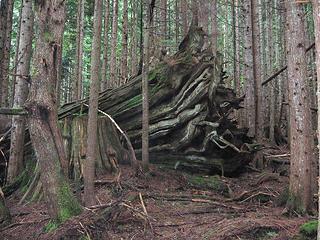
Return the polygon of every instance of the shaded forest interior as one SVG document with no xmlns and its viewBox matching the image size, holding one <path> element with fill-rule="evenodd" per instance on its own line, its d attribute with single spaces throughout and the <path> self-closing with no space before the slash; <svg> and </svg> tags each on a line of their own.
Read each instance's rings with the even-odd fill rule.
<svg viewBox="0 0 320 240">
<path fill-rule="evenodd" d="M 130 0 L 58 1 L 0 0 L 0 231 L 6 239 L 22 239 L 52 239 L 271 239 L 316 239 L 318 224 L 317 220 L 319 156 L 317 148 L 319 119 L 318 114 L 320 87 L 317 77 L 320 73 L 320 5 L 317 1 L 243 0 L 212 1 L 164 0 L 134 1 Z"/>
</svg>

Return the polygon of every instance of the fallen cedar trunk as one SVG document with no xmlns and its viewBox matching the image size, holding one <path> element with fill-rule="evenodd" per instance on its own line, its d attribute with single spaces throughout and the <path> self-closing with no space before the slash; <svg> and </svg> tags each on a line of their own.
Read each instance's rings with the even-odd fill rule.
<svg viewBox="0 0 320 240">
<path fill-rule="evenodd" d="M 157 64 L 148 74 L 150 97 L 150 160 L 154 163 L 165 164 L 177 168 L 187 169 L 197 172 L 231 174 L 247 165 L 252 158 L 251 147 L 252 141 L 246 134 L 246 129 L 241 129 L 229 118 L 234 109 L 239 109 L 242 98 L 237 98 L 233 90 L 224 87 L 222 65 L 220 57 L 213 56 L 210 50 L 203 48 L 205 34 L 201 28 L 191 27 L 187 36 L 181 44 L 177 53 Z M 139 158 L 141 153 L 141 118 L 142 114 L 141 75 L 135 77 L 125 85 L 115 89 L 109 89 L 101 93 L 99 97 L 99 110 L 110 114 L 128 135 Z M 86 142 L 84 132 L 86 123 L 81 123 L 82 128 L 76 127 L 79 122 L 79 116 L 86 115 L 88 111 L 86 106 L 88 98 L 77 102 L 72 102 L 64 105 L 59 112 L 59 120 L 71 119 L 69 127 L 65 125 L 66 132 L 65 136 L 72 167 L 76 165 L 80 172 L 76 173 L 72 169 L 73 175 L 81 175 L 81 159 L 85 159 L 85 146 L 79 147 L 79 141 Z M 99 121 L 99 150 L 104 149 L 105 139 L 116 130 L 109 130 L 102 134 L 106 121 Z M 99 155 L 107 159 L 108 152 Z M 29 144 L 26 150 L 30 152 L 31 148 Z M 116 150 L 117 158 L 120 150 Z M 78 162 L 73 159 L 77 155 Z"/>
<path fill-rule="evenodd" d="M 250 162 L 252 156 L 250 147 L 252 142 L 246 135 L 246 129 L 239 129 L 234 121 L 229 118 L 234 109 L 239 109 L 242 98 L 237 98 L 233 90 L 224 87 L 222 66 L 220 58 L 212 55 L 209 50 L 201 51 L 205 36 L 201 28 L 191 28 L 190 32 L 181 45 L 179 50 L 176 54 L 160 63 L 148 74 L 150 89 L 150 161 L 156 163 L 170 165 L 176 168 L 181 168 L 199 172 L 212 173 L 214 172 L 232 174 Z M 141 103 L 142 99 L 141 92 L 141 74 L 121 87 L 100 93 L 98 109 L 111 115 L 128 134 L 139 159 L 141 154 L 141 118 L 142 112 Z M 80 102 L 69 103 L 63 106 L 59 114 L 60 119 L 77 115 L 86 114 L 88 109 L 85 105 L 87 99 Z M 102 140 L 107 138 L 109 134 L 105 134 L 99 141 L 100 149 L 103 145 Z"/>
</svg>

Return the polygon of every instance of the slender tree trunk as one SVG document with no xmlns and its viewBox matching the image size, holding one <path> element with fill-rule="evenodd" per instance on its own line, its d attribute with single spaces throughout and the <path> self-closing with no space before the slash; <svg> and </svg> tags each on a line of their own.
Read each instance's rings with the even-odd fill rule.
<svg viewBox="0 0 320 240">
<path fill-rule="evenodd" d="M 101 90 L 105 90 L 107 88 L 108 84 L 107 74 L 108 60 L 109 39 L 108 34 L 109 34 L 110 24 L 110 0 L 106 0 L 105 3 L 105 10 L 104 21 L 104 25 L 103 50 L 103 57 L 101 71 Z M 111 4 L 113 5 L 113 0 L 111 0 Z"/>
<path fill-rule="evenodd" d="M 320 2 L 317 0 L 313 0 L 313 7 L 314 25 L 315 31 L 314 29 L 315 34 L 315 38 L 316 56 L 316 63 L 317 79 L 320 79 Z M 318 141 L 318 149 L 320 153 L 320 112 L 320 111 L 318 111 L 318 125 L 317 129 Z M 320 178 L 318 178 L 318 223 L 320 220 Z M 320 108 L 320 81 L 317 81 L 317 104 L 319 110 Z M 320 239 L 320 224 L 318 224 L 317 239 Z M 318 169 L 318 173 L 320 176 L 320 154 L 318 156 L 318 164 L 319 162 Z"/>
<path fill-rule="evenodd" d="M 120 85 L 126 83 L 128 76 L 128 0 L 123 0 L 123 11 L 122 38 L 122 50 L 121 69 L 121 78 Z"/>
<path fill-rule="evenodd" d="M 165 51 L 166 51 L 166 42 L 168 34 L 168 30 L 167 25 L 168 27 L 167 10 L 167 0 L 161 0 L 160 5 L 160 20 L 161 30 L 160 34 L 161 38 L 160 39 L 161 49 Z"/>
<path fill-rule="evenodd" d="M 78 4 L 77 17 L 77 27 L 76 48 L 76 56 L 75 71 L 75 75 L 74 73 L 75 78 L 73 81 L 73 91 L 72 98 L 73 100 L 77 100 L 81 99 L 82 95 L 82 82 L 83 58 L 83 54 L 84 34 L 84 10 L 85 0 L 79 0 Z"/>
<path fill-rule="evenodd" d="M 13 7 L 13 0 L 8 0 L 3 4 L 6 4 L 6 13 L 4 18 L 6 22 L 0 25 L 5 25 L 4 29 L 3 42 L 0 47 L 0 53 L 2 54 L 0 64 L 0 80 L 1 86 L 0 93 L 0 104 L 3 106 L 8 107 L 9 105 L 8 90 L 9 90 L 8 85 L 9 87 L 9 71 L 10 59 L 11 39 L 12 27 Z"/>
<path fill-rule="evenodd" d="M 139 20 L 137 15 L 137 11 L 138 7 L 137 1 L 131 1 L 132 7 L 131 12 L 132 10 L 131 37 L 131 76 L 135 76 L 137 74 L 138 70 L 138 31 L 136 31 L 136 29 L 139 25 Z"/>
<path fill-rule="evenodd" d="M 212 51 L 215 56 L 216 54 L 218 49 L 217 45 L 218 41 L 217 42 L 218 36 L 218 32 L 217 15 L 217 2 L 216 0 L 212 0 L 211 3 L 210 8 L 211 6 L 211 41 Z"/>
<path fill-rule="evenodd" d="M 311 170 L 313 148 L 312 127 L 310 106 L 309 89 L 307 81 L 307 64 L 305 52 L 306 48 L 306 35 L 304 25 L 304 16 L 303 5 L 292 1 L 286 1 L 287 17 L 287 51 L 288 80 L 290 116 L 290 148 L 291 152 L 289 198 L 286 206 L 291 210 L 306 212 L 310 210 L 312 201 L 311 180 Z"/>
<path fill-rule="evenodd" d="M 32 51 L 33 27 L 34 19 L 32 7 L 32 0 L 23 0 L 22 7 L 21 20 L 20 37 L 18 53 L 17 71 L 17 79 L 14 96 L 14 108 L 19 108 L 23 106 L 27 98 L 28 94 L 28 82 L 30 68 L 30 64 Z M 26 121 L 25 116 L 14 116 L 12 122 L 11 142 L 9 163 L 8 170 L 8 182 L 13 182 L 16 177 L 20 174 L 23 169 L 23 152 L 25 128 Z"/>
<path fill-rule="evenodd" d="M 155 0 L 149 0 L 148 3 L 147 15 L 146 22 L 145 26 L 146 26 L 145 32 L 144 45 L 144 52 L 142 70 L 142 103 L 143 107 L 142 126 L 142 162 L 144 170 L 148 172 L 149 166 L 149 88 L 148 80 L 149 64 L 150 54 L 149 50 L 150 38 L 150 33 L 153 20 L 153 15 Z"/>
<path fill-rule="evenodd" d="M 113 8 L 113 12 L 112 31 L 111 43 L 110 68 L 110 81 L 108 87 L 115 87 L 117 84 L 117 80 L 118 76 L 117 71 L 117 56 L 116 52 L 117 48 L 117 44 L 118 24 L 118 0 L 114 0 Z"/>
<path fill-rule="evenodd" d="M 188 1 L 186 0 L 180 0 L 180 4 L 182 20 L 183 32 L 183 37 L 187 35 L 188 30 L 189 26 L 188 25 Z"/>
<path fill-rule="evenodd" d="M 261 141 L 263 137 L 263 123 L 262 100 L 262 89 L 261 82 L 262 84 L 261 63 L 260 40 L 259 14 L 259 9 L 256 0 L 251 0 L 251 6 L 252 12 L 251 16 L 252 20 L 251 19 L 252 27 L 252 43 L 253 65 L 254 88 L 255 108 L 255 136 L 258 141 Z"/>
<path fill-rule="evenodd" d="M 65 1 L 52 1 L 37 1 L 35 7 L 38 33 L 34 58 L 35 73 L 32 78 L 28 100 L 26 104 L 26 108 L 29 112 L 30 116 L 29 121 L 29 129 L 32 142 L 39 164 L 41 174 L 40 179 L 42 183 L 47 207 L 50 217 L 61 223 L 70 217 L 81 213 L 81 208 L 77 201 L 73 195 L 62 171 L 67 169 L 68 165 L 65 154 L 62 139 L 57 120 L 57 110 L 55 98 L 55 88 L 57 77 L 57 54 L 62 43 L 61 41 L 62 37 L 65 19 Z"/>
<path fill-rule="evenodd" d="M 244 54 L 244 65 L 245 71 L 244 69 L 245 79 L 245 94 L 246 98 L 245 99 L 246 125 L 249 130 L 248 135 L 252 137 L 255 135 L 255 124 L 256 120 L 255 111 L 254 82 L 253 67 L 252 39 L 252 21 L 251 17 L 252 13 L 251 6 L 251 1 L 245 1 L 244 6 L 245 28 L 244 43 L 245 41 Z"/>
<path fill-rule="evenodd" d="M 97 126 L 98 104 L 99 83 L 100 61 L 101 42 L 102 22 L 102 0 L 95 0 L 94 19 L 94 27 L 93 25 L 94 32 L 92 48 L 91 61 L 91 79 L 90 90 L 89 109 L 87 138 L 87 156 L 84 167 L 84 201 L 86 206 L 94 205 L 95 201 L 94 187 L 95 167 L 97 143 Z"/>
</svg>

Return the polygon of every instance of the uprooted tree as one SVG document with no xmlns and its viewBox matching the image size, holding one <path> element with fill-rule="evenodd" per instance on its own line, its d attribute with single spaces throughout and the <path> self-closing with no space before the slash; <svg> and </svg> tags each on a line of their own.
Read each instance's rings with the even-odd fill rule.
<svg viewBox="0 0 320 240">
<path fill-rule="evenodd" d="M 223 83 L 224 75 L 221 58 L 212 54 L 211 50 L 203 49 L 206 36 L 201 28 L 191 26 L 188 34 L 180 45 L 179 50 L 176 54 L 161 61 L 148 73 L 150 113 L 150 158 L 151 162 L 173 167 L 177 169 L 186 169 L 194 172 L 232 174 L 244 168 L 252 158 L 252 140 L 246 135 L 247 129 L 238 128 L 237 123 L 233 118 L 234 109 L 239 109 L 243 98 L 236 97 L 232 89 L 226 88 Z M 99 94 L 99 103 L 98 136 L 96 173 L 107 170 L 118 170 L 118 163 L 123 163 L 133 158 L 132 152 L 127 149 L 128 138 L 123 142 L 123 137 L 129 137 L 138 158 L 141 157 L 142 98 L 141 91 L 141 75 L 138 75 L 119 88 L 107 90 Z M 68 172 L 73 179 L 81 180 L 83 172 L 83 163 L 86 156 L 86 146 L 88 99 L 65 104 L 60 110 L 58 115 L 63 127 L 63 134 L 69 166 Z M 29 188 L 24 197 L 34 198 L 35 193 L 39 196 L 36 178 L 40 174 L 37 168 L 38 175 L 27 183 Z M 1 143 L 2 152 L 8 152 L 9 137 Z M 28 142 L 25 148 L 25 155 L 30 155 L 32 148 Z M 122 128 L 126 134 L 120 134 Z M 116 126 L 115 121 L 121 128 Z"/>
<path fill-rule="evenodd" d="M 233 90 L 225 87 L 223 83 L 224 73 L 221 68 L 222 64 L 220 57 L 213 56 L 210 50 L 203 48 L 206 36 L 201 28 L 191 26 L 190 31 L 179 47 L 179 51 L 171 57 L 166 58 L 157 64 L 148 74 L 149 88 L 150 120 L 150 160 L 154 163 L 164 164 L 195 171 L 212 172 L 231 174 L 240 169 L 248 163 L 252 156 L 252 140 L 246 136 L 247 130 L 238 128 L 236 122 L 232 118 L 234 109 L 238 109 L 243 98 L 237 98 Z M 141 75 L 133 78 L 126 84 L 118 88 L 104 91 L 99 95 L 99 107 L 100 113 L 109 113 L 128 135 L 139 158 L 141 157 L 141 138 L 142 114 Z M 63 134 L 69 137 L 69 151 L 72 158 L 72 165 L 81 165 L 81 156 L 85 154 L 83 150 L 86 146 L 79 147 L 79 142 L 72 141 L 72 139 L 83 139 L 86 125 L 86 118 L 76 116 L 86 114 L 88 110 L 86 106 L 87 98 L 79 102 L 75 102 L 64 105 L 59 114 L 60 119 L 70 118 L 73 126 Z M 119 162 L 124 161 L 126 156 L 125 149 L 120 148 L 121 143 L 111 126 L 101 119 L 99 126 L 99 145 L 97 150 L 103 166 L 104 159 L 108 159 L 109 152 L 114 152 Z"/>
</svg>

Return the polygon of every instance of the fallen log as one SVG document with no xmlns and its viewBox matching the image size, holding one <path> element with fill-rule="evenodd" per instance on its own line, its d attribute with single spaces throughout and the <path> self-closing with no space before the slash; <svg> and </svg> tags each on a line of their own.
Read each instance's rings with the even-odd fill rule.
<svg viewBox="0 0 320 240">
<path fill-rule="evenodd" d="M 181 44 L 177 53 L 159 63 L 148 73 L 150 112 L 150 162 L 170 165 L 178 169 L 186 169 L 198 172 L 230 174 L 245 168 L 252 158 L 252 140 L 247 135 L 247 129 L 238 128 L 237 123 L 232 117 L 234 110 L 241 108 L 240 104 L 244 97 L 237 97 L 232 89 L 226 88 L 223 83 L 224 75 L 222 68 L 222 60 L 220 56 L 214 56 L 209 49 L 203 49 L 205 34 L 201 28 L 192 26 L 187 36 Z M 141 117 L 142 113 L 141 74 L 124 85 L 115 89 L 109 89 L 99 94 L 99 110 L 111 116 L 130 139 L 139 159 L 141 155 Z M 72 132 L 66 135 L 69 140 L 68 149 L 69 156 L 78 169 L 81 169 L 81 162 L 85 156 L 85 146 L 80 146 L 78 141 L 84 141 L 86 134 L 85 117 L 88 111 L 87 107 L 88 99 L 82 100 L 65 104 L 59 111 L 59 120 L 71 119 L 70 126 L 65 128 Z M 106 130 L 106 121 L 102 120 L 99 125 L 99 157 L 108 158 L 108 153 L 106 145 L 110 146 L 115 142 L 122 142 L 118 134 L 119 139 L 107 140 L 108 136 L 117 132 L 116 128 L 112 130 Z M 115 156 L 120 157 L 119 153 L 123 149 L 114 149 Z M 31 148 L 28 144 L 25 152 L 30 152 Z M 80 178 L 81 172 L 76 172 L 76 178 Z M 79 120 L 83 128 L 79 131 Z M 101 161 L 102 166 L 105 161 Z"/>
</svg>

